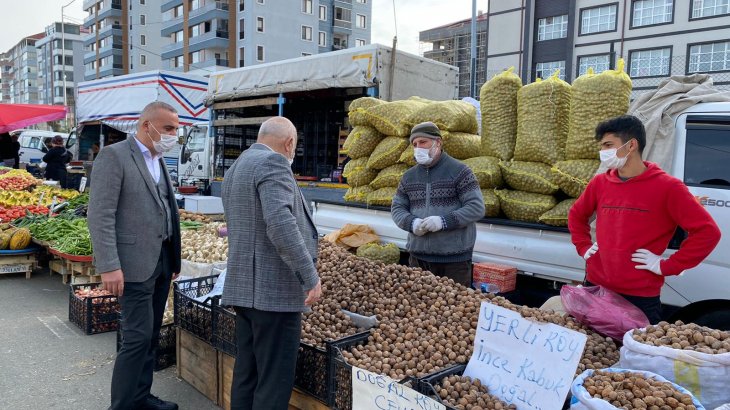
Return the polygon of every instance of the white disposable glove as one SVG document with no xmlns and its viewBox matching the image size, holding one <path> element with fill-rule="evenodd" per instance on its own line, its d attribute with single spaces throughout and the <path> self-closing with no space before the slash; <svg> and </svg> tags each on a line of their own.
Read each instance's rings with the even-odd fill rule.
<svg viewBox="0 0 730 410">
<path fill-rule="evenodd" d="M 443 229 L 443 220 L 441 216 L 429 216 L 423 220 L 422 228 L 430 232 L 435 232 L 439 231 Z"/>
<path fill-rule="evenodd" d="M 412 231 L 414 235 L 418 236 L 422 236 L 428 231 L 423 228 L 423 222 L 424 220 L 420 218 L 415 218 L 412 223 L 411 231 Z"/>
<path fill-rule="evenodd" d="M 658 275 L 662 276 L 661 268 L 661 264 L 662 258 L 645 249 L 638 249 L 632 256 L 632 261 L 641 264 L 636 266 L 636 269 L 641 269 L 648 270 Z"/>
<path fill-rule="evenodd" d="M 592 246 L 587 250 L 583 256 L 584 259 L 587 260 L 592 256 L 598 251 L 598 246 L 597 242 L 594 242 Z"/>
</svg>

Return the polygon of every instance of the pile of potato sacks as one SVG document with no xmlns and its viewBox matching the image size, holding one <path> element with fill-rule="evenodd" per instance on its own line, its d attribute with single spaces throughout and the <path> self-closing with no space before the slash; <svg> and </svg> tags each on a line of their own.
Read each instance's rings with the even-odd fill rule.
<svg viewBox="0 0 730 410">
<path fill-rule="evenodd" d="M 523 86 L 520 78 L 509 69 L 497 75 L 482 86 L 480 93 L 481 119 L 481 136 L 476 135 L 475 108 L 464 101 L 430 101 L 415 97 L 404 101 L 387 102 L 369 97 L 358 98 L 350 105 L 349 118 L 354 127 L 342 150 L 352 158 L 343 171 L 350 187 L 344 200 L 374 205 L 389 206 L 403 173 L 416 162 L 407 138 L 411 127 L 419 122 L 432 121 L 443 131 L 443 147 L 446 152 L 468 165 L 477 176 L 484 199 L 487 217 L 505 216 L 510 219 L 528 222 L 539 222 L 556 226 L 567 226 L 567 212 L 599 168 L 598 145 L 594 137 L 595 128 L 601 121 L 627 113 L 632 86 L 631 80 L 623 70 L 623 59 L 616 69 L 596 74 L 591 70 L 575 80 L 572 86 L 559 78 L 557 71 L 552 77 Z"/>
<path fill-rule="evenodd" d="M 576 373 L 580 374 L 586 369 L 599 369 L 611 366 L 619 361 L 619 352 L 613 340 L 602 336 L 582 325 L 569 316 L 513 304 L 504 298 L 479 292 L 417 268 L 379 262 L 355 256 L 344 249 L 326 241 L 320 241 L 317 268 L 322 280 L 323 300 L 316 305 L 313 312 L 305 314 L 302 335 L 303 340 L 322 346 L 325 341 L 359 332 L 339 313 L 343 309 L 365 316 L 376 315 L 379 324 L 372 329 L 367 343 L 342 352 L 348 363 L 399 380 L 409 376 L 422 377 L 453 365 L 466 363 L 471 358 L 481 302 L 486 301 L 520 313 L 524 317 L 547 323 L 553 323 L 588 335 L 588 340 Z"/>
</svg>

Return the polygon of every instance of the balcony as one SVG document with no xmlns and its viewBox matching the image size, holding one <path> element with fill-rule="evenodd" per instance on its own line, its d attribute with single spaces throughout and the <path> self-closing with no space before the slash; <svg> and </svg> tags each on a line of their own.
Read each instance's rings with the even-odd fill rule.
<svg viewBox="0 0 730 410">
<path fill-rule="evenodd" d="M 350 35 L 352 32 L 352 23 L 347 21 L 339 20 L 334 20 L 333 23 L 333 33 L 336 34 L 343 34 Z"/>
<path fill-rule="evenodd" d="M 112 18 L 116 17 L 120 19 L 121 19 L 122 15 L 122 11 L 121 8 L 107 7 L 106 7 L 100 11 L 98 15 L 98 20 L 102 20 L 108 18 Z"/>
<path fill-rule="evenodd" d="M 161 27 L 161 34 L 163 37 L 168 36 L 175 32 L 183 30 L 183 18 L 184 17 L 180 16 L 167 21 L 163 21 Z"/>
<path fill-rule="evenodd" d="M 161 7 L 161 12 L 163 13 L 183 4 L 183 0 L 163 0 Z"/>
<path fill-rule="evenodd" d="M 164 45 L 161 49 L 161 59 L 170 59 L 183 54 L 183 42 L 175 42 L 177 43 L 172 43 Z"/>
<path fill-rule="evenodd" d="M 228 31 L 212 31 L 189 39 L 189 52 L 193 52 L 205 49 L 219 48 L 220 49 L 227 49 L 229 44 Z"/>
<path fill-rule="evenodd" d="M 107 25 L 99 30 L 98 35 L 99 40 L 100 40 L 111 35 L 122 37 L 123 33 L 121 24 L 110 24 L 112 25 Z M 84 44 L 85 46 L 94 42 L 95 37 L 92 33 L 91 38 L 87 45 L 87 38 L 84 38 Z"/>
<path fill-rule="evenodd" d="M 224 20 L 228 20 L 228 13 L 229 7 L 227 2 L 219 1 L 210 2 L 199 8 L 194 10 L 191 10 L 189 14 L 189 20 L 188 25 L 193 26 L 216 18 Z"/>
<path fill-rule="evenodd" d="M 353 4 L 352 0 L 335 0 L 334 3 L 336 7 L 337 5 L 337 3 L 341 3 L 352 6 L 351 5 Z"/>
</svg>

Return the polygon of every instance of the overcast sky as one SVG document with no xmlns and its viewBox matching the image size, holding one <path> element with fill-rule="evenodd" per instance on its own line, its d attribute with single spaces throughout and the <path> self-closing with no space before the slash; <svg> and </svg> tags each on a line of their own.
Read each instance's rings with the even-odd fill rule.
<svg viewBox="0 0 730 410">
<path fill-rule="evenodd" d="M 394 20 L 393 3 L 395 3 L 397 24 L 398 48 L 412 53 L 419 54 L 418 32 L 471 17 L 472 0 L 369 0 L 373 2 L 372 42 L 391 45 L 393 37 L 396 33 Z M 0 51 L 6 51 L 16 44 L 22 37 L 44 31 L 46 26 L 61 19 L 61 7 L 71 0 L 0 0 Z M 76 0 L 73 4 L 65 9 L 65 16 L 80 23 L 86 15 L 82 9 L 83 0 Z M 487 0 L 477 0 L 478 8 L 486 11 Z"/>
</svg>

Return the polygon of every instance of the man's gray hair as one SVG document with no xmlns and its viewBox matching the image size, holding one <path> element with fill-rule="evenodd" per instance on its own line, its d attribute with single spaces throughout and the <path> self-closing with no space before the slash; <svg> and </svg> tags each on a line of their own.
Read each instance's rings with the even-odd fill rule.
<svg viewBox="0 0 730 410">
<path fill-rule="evenodd" d="M 264 122 L 260 127 L 258 134 L 258 140 L 262 139 L 263 137 L 286 138 L 290 138 L 293 134 L 296 138 L 296 128 L 291 122 L 291 121 L 284 117 L 272 117 Z"/>
<path fill-rule="evenodd" d="M 140 123 L 149 119 L 149 117 L 153 116 L 157 110 L 165 110 L 173 113 L 177 113 L 177 110 L 171 105 L 167 103 L 160 101 L 154 101 L 154 102 L 147 104 L 143 110 L 140 116 Z"/>
</svg>

